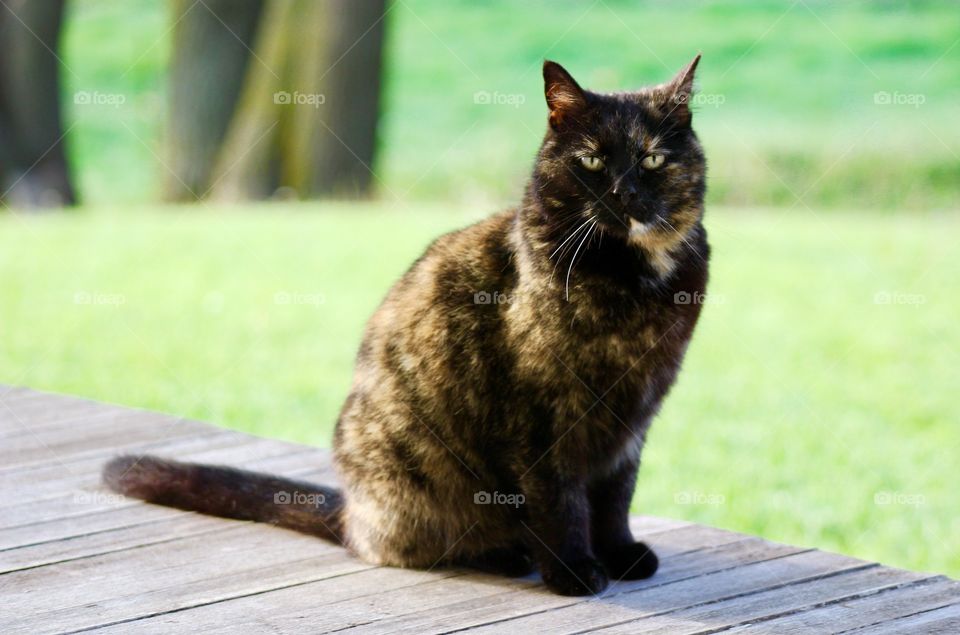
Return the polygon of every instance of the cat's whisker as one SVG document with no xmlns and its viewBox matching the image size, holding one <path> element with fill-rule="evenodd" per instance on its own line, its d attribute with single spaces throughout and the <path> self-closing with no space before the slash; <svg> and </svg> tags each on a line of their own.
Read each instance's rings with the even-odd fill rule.
<svg viewBox="0 0 960 635">
<path fill-rule="evenodd" d="M 594 219 L 590 217 L 575 230 L 550 254 L 551 260 L 561 248 L 570 240 L 584 227 Z"/>
<path fill-rule="evenodd" d="M 582 206 L 578 206 L 564 214 L 557 217 L 557 226 L 568 225 L 583 219 L 582 211 Z"/>
<path fill-rule="evenodd" d="M 657 221 L 660 221 L 666 225 L 670 229 L 677 234 L 683 243 L 693 251 L 696 252 L 696 250 L 693 246 L 681 232 L 674 226 L 665 219 L 661 217 L 658 217 Z"/>
<path fill-rule="evenodd" d="M 583 236 L 589 233 L 590 227 L 585 228 L 581 226 L 572 234 L 570 238 L 574 238 L 574 240 L 568 244 L 558 256 L 551 274 L 551 281 L 556 273 L 557 267 L 566 255 L 573 247 L 576 243 L 576 238 L 580 236 L 580 232 L 583 231 Z M 596 217 L 591 217 L 589 221 L 596 221 Z"/>
<path fill-rule="evenodd" d="M 571 274 L 578 254 L 581 248 L 597 225 L 597 219 L 593 219 L 593 223 L 578 246 L 571 259 L 566 278 L 565 287 L 565 299 L 569 302 L 569 283 Z"/>
<path fill-rule="evenodd" d="M 556 274 L 557 268 L 566 256 L 567 256 L 577 243 L 577 240 L 585 235 L 590 229 L 589 223 L 579 226 L 565 241 L 566 245 L 561 245 L 560 252 L 557 256 L 556 261 L 553 265 L 553 270 L 550 275 L 551 281 Z M 589 222 L 595 219 L 591 216 Z"/>
</svg>

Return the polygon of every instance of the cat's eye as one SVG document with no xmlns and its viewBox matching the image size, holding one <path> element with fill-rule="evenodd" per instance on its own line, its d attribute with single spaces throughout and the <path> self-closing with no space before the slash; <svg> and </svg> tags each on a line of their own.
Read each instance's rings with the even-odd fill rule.
<svg viewBox="0 0 960 635">
<path fill-rule="evenodd" d="M 644 157 L 641 162 L 641 167 L 647 170 L 655 170 L 661 167 L 665 161 L 665 154 L 651 154 Z"/>
<path fill-rule="evenodd" d="M 605 164 L 604 164 L 603 160 L 595 156 L 580 156 L 580 162 L 583 167 L 589 171 L 596 172 L 602 170 Z"/>
</svg>

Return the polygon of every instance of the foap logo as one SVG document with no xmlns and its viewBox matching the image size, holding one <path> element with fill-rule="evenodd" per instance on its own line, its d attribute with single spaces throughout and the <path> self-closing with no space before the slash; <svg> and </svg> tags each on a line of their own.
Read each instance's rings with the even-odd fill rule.
<svg viewBox="0 0 960 635">
<path fill-rule="evenodd" d="M 725 296 L 716 294 L 709 294 L 698 292 L 691 293 L 686 291 L 682 291 L 674 294 L 674 303 L 678 305 L 705 304 L 721 304 L 725 303 Z"/>
<path fill-rule="evenodd" d="M 926 303 L 926 296 L 923 294 L 909 293 L 883 290 L 875 293 L 873 299 L 874 304 L 881 305 L 905 305 L 917 307 Z"/>
<path fill-rule="evenodd" d="M 278 305 L 302 305 L 318 307 L 326 303 L 326 299 L 324 293 L 310 292 L 278 291 L 274 296 L 274 303 Z"/>
<path fill-rule="evenodd" d="M 278 105 L 305 105 L 317 108 L 326 103 L 325 95 L 321 93 L 302 93 L 298 91 L 289 92 L 287 91 L 279 91 L 274 93 L 273 98 L 274 103 Z"/>
<path fill-rule="evenodd" d="M 496 291 L 491 292 L 482 290 L 473 294 L 473 303 L 477 305 L 489 305 L 512 304 L 518 302 L 518 296 L 511 294 L 507 294 Z"/>
<path fill-rule="evenodd" d="M 73 303 L 77 305 L 104 306 L 113 306 L 117 307 L 126 303 L 126 299 L 123 294 L 113 293 L 106 293 L 83 291 L 76 291 L 73 297 Z"/>
<path fill-rule="evenodd" d="M 879 91 L 874 93 L 873 100 L 875 105 L 880 105 L 911 106 L 917 109 L 924 104 L 926 100 L 925 94 L 921 93 L 902 93 L 898 91 L 891 92 L 885 91 Z"/>
<path fill-rule="evenodd" d="M 73 503 L 77 505 L 91 505 L 95 506 L 114 505 L 123 503 L 128 500 L 124 495 L 97 491 L 91 492 L 82 491 L 74 493 L 73 499 Z"/>
<path fill-rule="evenodd" d="M 925 504 L 925 498 L 922 494 L 898 492 L 894 491 L 877 491 L 874 496 L 874 503 L 879 506 L 900 505 L 914 507 L 919 507 Z"/>
<path fill-rule="evenodd" d="M 474 493 L 474 504 L 479 505 L 505 505 L 517 508 L 525 503 L 525 495 L 518 493 L 502 493 L 497 491 L 491 492 L 483 491 L 479 491 Z"/>
<path fill-rule="evenodd" d="M 126 103 L 126 95 L 118 93 L 104 93 L 97 91 L 82 91 L 74 92 L 74 104 L 84 106 L 90 105 L 97 106 L 108 106 L 118 108 Z"/>
<path fill-rule="evenodd" d="M 725 504 L 725 495 L 717 493 L 707 493 L 696 491 L 684 491 L 675 493 L 674 500 L 675 504 L 682 505 L 695 505 L 718 506 Z"/>
<path fill-rule="evenodd" d="M 525 95 L 517 93 L 501 93 L 497 91 L 490 92 L 485 90 L 474 92 L 473 98 L 474 104 L 481 105 L 489 105 L 510 106 L 518 108 L 525 103 L 526 99 Z"/>
<path fill-rule="evenodd" d="M 277 505 L 294 505 L 320 507 L 325 504 L 325 495 L 321 493 L 304 492 L 296 491 L 290 492 L 282 490 L 274 493 L 274 503 Z"/>
<path fill-rule="evenodd" d="M 673 97 L 673 101 L 678 104 L 687 104 L 693 106 L 705 106 L 717 108 L 723 105 L 726 100 L 725 94 L 717 93 L 696 93 L 692 94 L 678 93 Z"/>
</svg>

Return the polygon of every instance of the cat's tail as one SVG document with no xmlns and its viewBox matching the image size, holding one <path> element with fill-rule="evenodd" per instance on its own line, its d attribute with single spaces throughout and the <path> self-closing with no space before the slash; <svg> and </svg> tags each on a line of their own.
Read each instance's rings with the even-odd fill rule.
<svg viewBox="0 0 960 635">
<path fill-rule="evenodd" d="M 342 494 L 338 489 L 228 467 L 185 463 L 148 456 L 120 456 L 108 462 L 103 469 L 103 482 L 113 490 L 128 496 L 163 505 L 222 517 L 268 523 L 343 543 Z"/>
</svg>

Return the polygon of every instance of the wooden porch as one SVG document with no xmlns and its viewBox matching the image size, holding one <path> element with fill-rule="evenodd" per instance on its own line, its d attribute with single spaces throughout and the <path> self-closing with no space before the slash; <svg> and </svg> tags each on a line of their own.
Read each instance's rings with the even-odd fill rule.
<svg viewBox="0 0 960 635">
<path fill-rule="evenodd" d="M 634 533 L 653 546 L 661 560 L 661 570 L 650 580 L 614 584 L 598 598 L 567 598 L 547 593 L 535 576 L 514 580 L 457 570 L 410 571 L 369 566 L 327 542 L 271 527 L 208 517 L 146 504 L 114 494 L 99 485 L 102 462 L 116 454 L 146 452 L 188 460 L 227 464 L 331 483 L 328 452 L 288 443 L 258 438 L 181 418 L 0 385 L 0 633 L 69 633 L 93 630 L 104 633 L 236 632 L 451 633 L 711 633 L 724 631 L 778 633 L 960 633 L 960 583 L 942 576 L 902 570 L 814 549 L 792 546 L 687 522 L 653 517 L 635 517 Z"/>
</svg>

